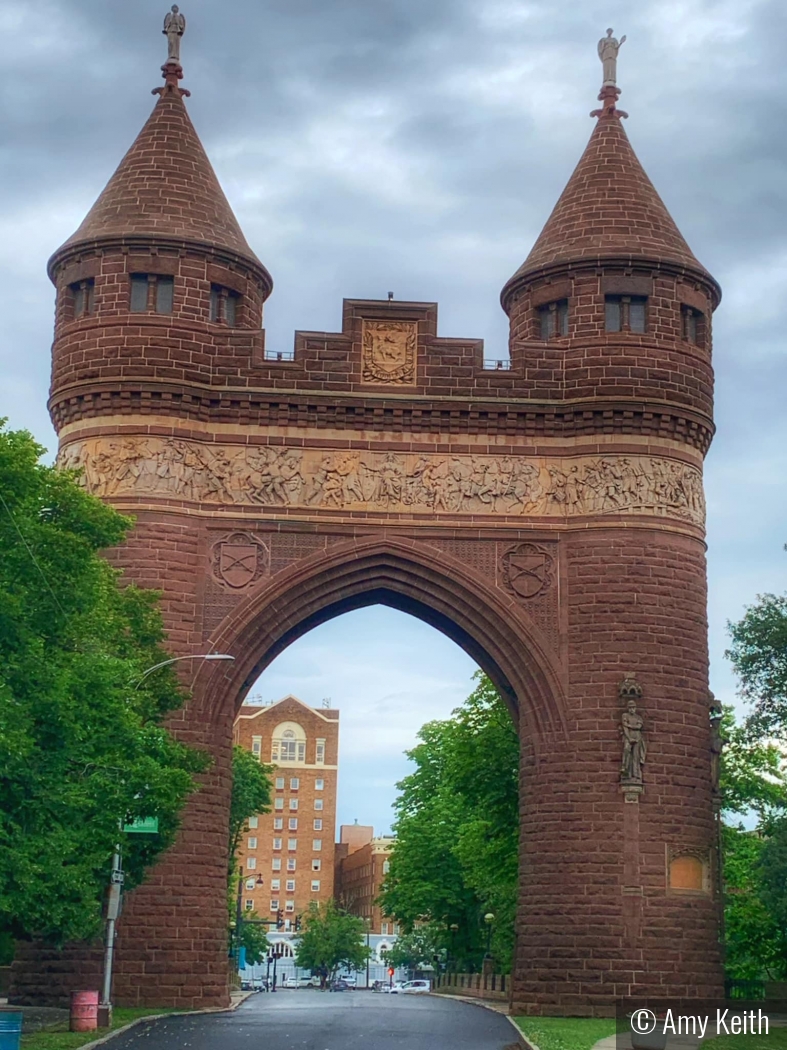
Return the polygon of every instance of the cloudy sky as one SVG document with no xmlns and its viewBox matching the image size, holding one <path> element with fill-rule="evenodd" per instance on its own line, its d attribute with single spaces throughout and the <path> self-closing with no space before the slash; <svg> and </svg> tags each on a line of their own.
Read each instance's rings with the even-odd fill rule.
<svg viewBox="0 0 787 1050">
<path fill-rule="evenodd" d="M 497 300 L 501 286 L 525 257 L 586 143 L 601 72 L 595 44 L 609 24 L 628 36 L 618 64 L 628 131 L 637 152 L 697 256 L 720 279 L 725 295 L 714 324 L 718 433 L 707 461 L 712 686 L 724 701 L 734 700 L 735 684 L 723 657 L 726 620 L 737 618 L 757 593 L 787 588 L 785 507 L 787 266 L 787 77 L 784 60 L 787 8 L 782 0 L 418 0 L 182 0 L 189 27 L 182 47 L 190 112 L 251 245 L 273 274 L 276 288 L 265 313 L 269 347 L 291 348 L 294 329 L 337 329 L 342 297 L 438 300 L 442 335 L 484 337 L 487 357 L 505 356 L 506 324 Z M 153 0 L 0 0 L 0 317 L 0 412 L 52 450 L 56 441 L 46 412 L 53 297 L 44 271 L 47 257 L 77 226 L 148 115 L 166 45 L 159 28 L 168 4 Z M 445 716 L 469 689 L 473 664 L 446 639 L 399 614 L 378 608 L 336 620 L 301 640 L 273 664 L 254 691 L 267 698 L 291 691 L 316 704 L 326 695 L 342 710 L 343 742 L 340 818 L 388 826 L 394 781 L 407 769 L 400 753 L 426 718 Z"/>
</svg>

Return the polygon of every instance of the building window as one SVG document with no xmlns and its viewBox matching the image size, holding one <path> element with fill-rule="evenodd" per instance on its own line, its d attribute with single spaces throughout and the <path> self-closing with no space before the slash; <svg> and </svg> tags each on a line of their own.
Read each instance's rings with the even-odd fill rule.
<svg viewBox="0 0 787 1050">
<path fill-rule="evenodd" d="M 130 312 L 146 312 L 148 308 L 148 278 L 146 274 L 132 274 L 130 280 Z"/>
<path fill-rule="evenodd" d="M 275 810 L 284 810 L 284 799 L 278 796 L 274 801 L 274 806 Z"/>
<path fill-rule="evenodd" d="M 322 831 L 323 825 L 322 818 L 315 818 L 313 822 L 313 829 L 317 831 Z"/>
<path fill-rule="evenodd" d="M 316 852 L 321 851 L 322 847 L 322 839 L 314 839 L 312 845 L 312 849 Z"/>
<path fill-rule="evenodd" d="M 287 879 L 286 882 L 286 893 L 295 893 L 295 879 Z"/>
<path fill-rule="evenodd" d="M 248 842 L 248 848 L 251 850 L 256 850 L 257 846 L 257 837 L 249 837 Z"/>
<path fill-rule="evenodd" d="M 312 871 L 321 871 L 321 859 L 312 859 Z"/>
<path fill-rule="evenodd" d="M 683 331 L 683 339 L 697 346 L 700 342 L 701 326 L 704 316 L 701 312 L 685 305 L 682 309 Z"/>
<path fill-rule="evenodd" d="M 314 800 L 314 807 L 315 811 L 322 811 L 324 804 L 324 800 L 320 798 Z"/>
<path fill-rule="evenodd" d="M 173 313 L 174 297 L 174 281 L 172 277 L 147 274 L 130 274 L 130 312 L 146 312 L 151 309 L 160 314 L 169 314 Z"/>
<path fill-rule="evenodd" d="M 250 829 L 254 829 L 258 828 L 258 816 L 251 816 L 248 821 L 248 826 Z"/>
<path fill-rule="evenodd" d="M 297 839 L 290 838 L 288 841 L 288 851 L 297 851 Z"/>
<path fill-rule="evenodd" d="M 298 799 L 289 799 L 289 808 L 291 811 L 295 811 L 299 809 L 298 803 Z"/>
<path fill-rule="evenodd" d="M 280 871 L 282 863 L 280 858 L 272 858 L 272 871 Z"/>
<path fill-rule="evenodd" d="M 253 737 L 252 740 L 252 749 L 251 747 L 252 754 L 259 758 L 261 756 L 262 744 L 262 737 Z"/>
<path fill-rule="evenodd" d="M 283 790 L 285 785 L 285 777 L 276 777 L 275 784 L 276 790 Z"/>
<path fill-rule="evenodd" d="M 315 791 L 320 791 L 324 790 L 324 779 L 318 778 L 315 782 Z"/>
<path fill-rule="evenodd" d="M 288 823 L 288 829 L 292 831 L 297 830 L 298 826 L 298 818 L 289 818 Z"/>
<path fill-rule="evenodd" d="M 85 315 L 92 315 L 94 312 L 94 279 L 89 279 L 70 285 L 70 290 L 72 295 L 73 311 L 73 318 L 76 319 Z"/>
<path fill-rule="evenodd" d="M 298 791 L 300 782 L 298 778 L 290 778 L 290 789 L 293 791 Z"/>
<path fill-rule="evenodd" d="M 548 340 L 557 336 L 568 336 L 568 299 L 563 299 L 539 307 L 538 313 L 540 336 L 541 340 Z"/>
<path fill-rule="evenodd" d="M 318 739 L 316 742 L 316 756 L 315 761 L 317 765 L 321 765 L 325 763 L 325 739 Z"/>
<path fill-rule="evenodd" d="M 273 830 L 283 830 L 283 817 L 274 817 Z"/>
<path fill-rule="evenodd" d="M 398 924 L 394 924 L 393 927 L 393 934 L 397 936 L 398 936 L 400 932 L 400 928 Z"/>
<path fill-rule="evenodd" d="M 223 323 L 230 327 L 235 327 L 237 323 L 239 297 L 238 293 L 218 285 L 212 285 L 210 290 L 209 311 L 209 319 L 215 323 Z"/>
<path fill-rule="evenodd" d="M 270 899 L 270 911 L 274 912 L 278 911 L 279 907 L 279 899 Z"/>
<path fill-rule="evenodd" d="M 382 870 L 383 874 L 388 874 L 390 870 L 390 862 L 386 859 L 383 863 Z"/>
<path fill-rule="evenodd" d="M 278 892 L 280 889 L 280 879 L 272 879 L 271 882 L 271 890 Z"/>
<path fill-rule="evenodd" d="M 296 858 L 291 857 L 287 859 L 287 871 L 292 872 L 296 870 Z"/>
<path fill-rule="evenodd" d="M 388 933 L 388 923 L 384 922 L 382 923 L 381 924 L 381 931 L 382 935 L 387 935 Z"/>
<path fill-rule="evenodd" d="M 245 899 L 245 911 L 253 911 L 254 903 L 253 899 Z"/>
<path fill-rule="evenodd" d="M 311 880 L 311 892 L 319 892 L 321 884 L 320 880 Z"/>
<path fill-rule="evenodd" d="M 605 296 L 605 331 L 614 332 L 628 331 L 636 333 L 644 333 L 646 329 L 646 312 L 647 298 L 638 296 Z"/>
<path fill-rule="evenodd" d="M 250 891 L 254 889 L 256 884 L 255 880 L 253 878 L 247 879 L 245 885 L 246 889 Z"/>
<path fill-rule="evenodd" d="M 271 749 L 271 758 L 273 762 L 286 763 L 305 762 L 306 738 L 302 727 L 294 723 L 282 723 L 274 731 Z"/>
<path fill-rule="evenodd" d="M 288 900 L 285 905 L 285 911 L 289 913 L 293 913 L 295 909 L 294 901 Z"/>
<path fill-rule="evenodd" d="M 255 870 L 257 866 L 257 862 L 256 857 L 247 857 L 246 861 L 246 865 L 247 869 L 251 870 Z"/>
<path fill-rule="evenodd" d="M 282 850 L 282 839 L 279 837 L 275 837 L 273 840 L 273 850 Z"/>
</svg>

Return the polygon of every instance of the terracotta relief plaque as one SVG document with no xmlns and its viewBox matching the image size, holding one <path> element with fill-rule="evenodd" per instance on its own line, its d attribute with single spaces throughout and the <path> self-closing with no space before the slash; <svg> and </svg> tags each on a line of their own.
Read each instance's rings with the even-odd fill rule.
<svg viewBox="0 0 787 1050">
<path fill-rule="evenodd" d="M 505 552 L 501 560 L 502 578 L 504 585 L 511 591 L 520 597 L 528 599 L 535 597 L 550 587 L 554 579 L 555 559 L 541 546 L 531 543 L 523 543 L 511 548 Z"/>
<path fill-rule="evenodd" d="M 145 496 L 214 505 L 235 505 L 389 513 L 507 515 L 570 519 L 579 516 L 626 514 L 653 514 L 699 525 L 705 523 L 702 477 L 697 467 L 658 456 L 586 456 L 563 457 L 381 452 L 365 450 L 329 450 L 220 444 L 167 437 L 134 435 L 121 439 L 93 438 L 64 446 L 58 459 L 62 466 L 83 469 L 85 486 L 100 497 Z M 529 588 L 545 567 L 509 566 L 512 578 L 522 577 L 519 587 Z"/>
<path fill-rule="evenodd" d="M 214 544 L 211 553 L 212 568 L 215 577 L 231 588 L 237 590 L 247 587 L 269 572 L 270 566 L 270 554 L 267 546 L 255 537 L 246 533 L 234 533 Z"/>
<path fill-rule="evenodd" d="M 416 322 L 372 321 L 364 321 L 362 339 L 362 377 L 364 382 L 375 384 L 402 385 L 414 385 L 416 378 L 416 360 L 417 326 Z"/>
</svg>

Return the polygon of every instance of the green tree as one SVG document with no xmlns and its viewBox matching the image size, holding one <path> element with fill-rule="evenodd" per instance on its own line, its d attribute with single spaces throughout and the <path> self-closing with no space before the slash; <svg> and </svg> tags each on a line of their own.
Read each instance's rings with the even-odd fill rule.
<svg viewBox="0 0 787 1050">
<path fill-rule="evenodd" d="M 18 938 L 33 937 L 58 942 L 91 938 L 101 930 L 103 899 L 120 824 L 132 817 L 153 816 L 159 819 L 158 836 L 124 836 L 124 863 L 129 887 L 141 881 L 145 870 L 174 839 L 182 805 L 195 784 L 194 774 L 207 768 L 208 757 L 176 741 L 162 724 L 166 716 L 186 699 L 170 667 L 143 677 L 145 670 L 167 658 L 157 593 L 119 584 L 119 575 L 99 553 L 122 542 L 132 522 L 81 489 L 74 474 L 40 464 L 44 451 L 27 433 L 9 431 L 0 423 L 0 927 Z"/>
<path fill-rule="evenodd" d="M 245 947 L 247 963 L 253 964 L 262 960 L 267 952 L 268 942 L 265 929 L 255 912 L 247 913 L 242 908 L 243 870 L 238 868 L 237 855 L 243 833 L 248 829 L 249 818 L 271 811 L 271 775 L 273 767 L 262 764 L 257 757 L 243 747 L 235 746 L 233 750 L 232 767 L 232 785 L 229 828 L 229 855 L 227 896 L 230 930 L 234 929 L 234 943 L 236 951 L 239 945 Z"/>
<path fill-rule="evenodd" d="M 319 976 L 323 987 L 327 981 L 332 980 L 340 969 L 355 971 L 361 970 L 366 964 L 369 952 L 365 943 L 366 928 L 362 919 L 340 910 L 333 901 L 329 900 L 319 905 L 312 903 L 302 920 L 304 929 L 297 939 L 296 966 L 311 970 L 313 974 Z"/>
<path fill-rule="evenodd" d="M 506 707 L 489 679 L 479 671 L 475 690 L 449 720 L 430 722 L 419 731 L 419 744 L 407 754 L 417 768 L 398 785 L 400 794 L 395 804 L 397 839 L 381 898 L 384 912 L 396 918 L 407 932 L 415 929 L 418 923 L 428 922 L 441 931 L 439 946 L 450 952 L 458 966 L 476 966 L 487 942 L 482 915 L 494 912 L 493 951 L 502 970 L 510 967 L 513 945 L 518 863 L 518 772 L 519 750 L 517 733 Z"/>
<path fill-rule="evenodd" d="M 746 725 L 754 735 L 760 738 L 771 736 L 784 739 L 787 735 L 787 595 L 779 596 L 766 594 L 758 597 L 757 603 L 747 609 L 743 618 L 735 624 L 727 624 L 733 644 L 726 654 L 731 661 L 740 681 L 740 692 L 752 707 Z"/>
<path fill-rule="evenodd" d="M 417 970 L 426 967 L 436 967 L 435 957 L 441 955 L 442 930 L 426 923 L 398 937 L 391 948 L 384 953 L 384 958 L 387 965 L 397 968 L 404 968 L 410 970 Z"/>
</svg>

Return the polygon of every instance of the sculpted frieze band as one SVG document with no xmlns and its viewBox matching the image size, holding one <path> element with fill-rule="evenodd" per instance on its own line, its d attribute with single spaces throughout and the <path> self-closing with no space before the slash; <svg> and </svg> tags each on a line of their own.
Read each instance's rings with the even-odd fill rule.
<svg viewBox="0 0 787 1050">
<path fill-rule="evenodd" d="M 97 438 L 71 443 L 61 450 L 59 461 L 62 467 L 83 469 L 85 485 L 97 495 L 109 498 L 127 495 L 161 497 L 212 504 L 391 512 L 550 516 L 568 517 L 620 513 L 658 514 L 700 525 L 704 524 L 704 502 L 701 474 L 696 468 L 664 457 L 638 456 L 522 457 L 506 455 L 464 455 L 322 450 L 211 444 L 174 438 L 131 436 L 124 438 Z"/>
</svg>

